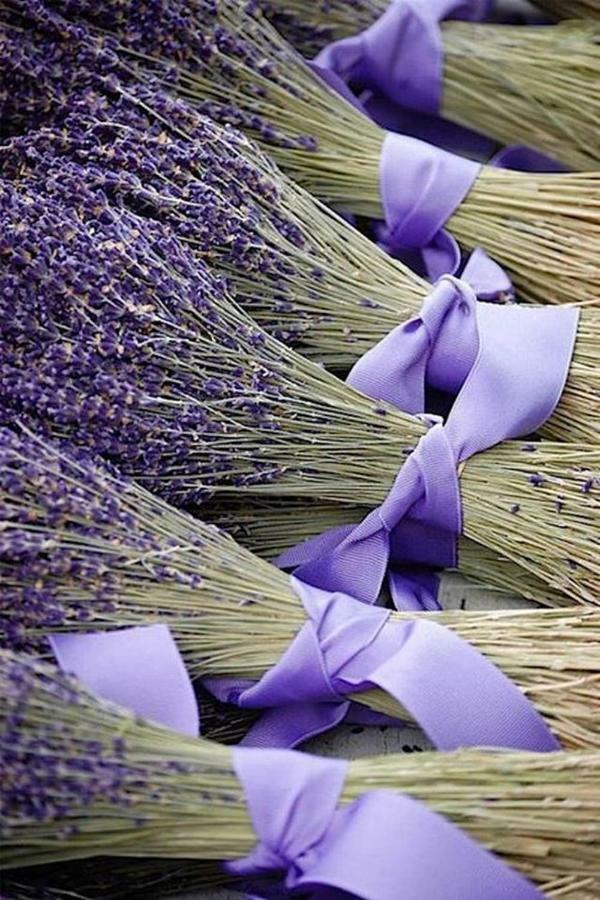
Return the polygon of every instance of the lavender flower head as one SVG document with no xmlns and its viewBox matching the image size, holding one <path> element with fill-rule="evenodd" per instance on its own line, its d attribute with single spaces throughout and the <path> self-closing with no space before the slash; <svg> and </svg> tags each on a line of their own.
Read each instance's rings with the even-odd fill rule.
<svg viewBox="0 0 600 900">
<path fill-rule="evenodd" d="M 216 278 L 165 225 L 109 204 L 105 194 L 82 183 L 77 171 L 52 169 L 45 184 L 0 184 L 0 254 L 4 262 L 0 275 L 0 416 L 6 425 L 18 419 L 45 433 L 72 441 L 116 464 L 124 472 L 178 505 L 202 502 L 212 491 L 261 490 L 283 481 L 291 492 L 325 477 L 336 460 L 362 478 L 363 453 L 383 458 L 383 436 L 389 436 L 389 478 L 397 470 L 399 421 L 413 443 L 422 427 L 404 416 L 376 417 L 372 402 L 340 387 L 338 381 L 268 337 L 230 300 L 223 279 Z M 352 434 L 355 456 L 348 458 L 347 433 Z"/>
<path fill-rule="evenodd" d="M 142 85 L 106 51 L 98 38 L 90 39 L 85 53 L 79 40 L 71 42 L 39 29 L 24 48 L 20 29 L 8 27 L 2 61 L 12 122 L 29 135 L 0 149 L 0 171 L 13 180 L 34 177 L 37 171 L 44 179 L 56 156 L 78 162 L 81 177 L 101 186 L 113 201 L 168 223 L 212 267 L 226 274 L 235 297 L 264 328 L 282 341 L 299 345 L 303 352 L 338 367 L 349 365 L 401 320 L 414 314 L 428 287 L 415 275 L 385 255 L 284 177 L 257 147 L 231 128 L 222 128 L 169 95 L 148 77 Z M 106 57 L 113 59 L 108 77 Z M 52 126 L 39 133 L 35 129 L 41 125 Z M 66 25 L 67 36 L 76 27 Z M 94 53 L 101 61 L 95 69 Z"/>
<path fill-rule="evenodd" d="M 177 639 L 184 642 L 183 651 L 192 672 L 208 667 L 204 627 L 211 633 L 217 650 L 231 639 L 236 620 L 246 640 L 253 608 L 267 597 L 279 599 L 287 592 L 287 577 L 241 548 L 227 534 L 173 509 L 105 464 L 100 465 L 76 447 L 54 445 L 27 431 L 4 428 L 0 430 L 0 645 L 15 650 L 47 655 L 46 635 L 58 631 L 86 631 L 167 622 Z M 215 614 L 221 618 L 229 610 L 232 625 L 221 638 L 210 617 Z M 258 620 L 266 621 L 257 608 Z"/>
<path fill-rule="evenodd" d="M 4 787 L 0 801 L 0 819 L 4 864 L 10 867 L 98 854 L 106 851 L 106 836 L 122 832 L 125 850 L 134 832 L 142 843 L 155 829 L 156 813 L 175 814 L 181 797 L 194 802 L 201 817 L 203 804 L 210 799 L 208 764 L 228 770 L 226 753 L 136 720 L 130 714 L 91 695 L 73 679 L 52 668 L 22 655 L 0 650 L 0 749 Z M 224 791 L 221 802 L 234 802 L 240 798 L 233 778 L 231 795 Z M 111 841 L 111 848 L 118 854 L 119 847 Z"/>
<path fill-rule="evenodd" d="M 240 3 L 235 0 L 149 0 L 137 3 L 124 3 L 113 0 L 100 4 L 84 0 L 6 0 L 13 20 L 27 24 L 51 21 L 54 28 L 61 15 L 79 27 L 85 27 L 116 51 L 128 70 L 136 73 L 142 81 L 148 74 L 214 120 L 240 129 L 267 146 L 312 192 L 335 203 L 337 187 L 331 183 L 331 172 L 339 162 L 338 128 L 354 137 L 347 149 L 350 170 L 354 162 L 364 168 L 365 158 L 376 167 L 383 134 L 369 119 L 323 84 L 301 57 L 265 19 L 256 0 Z M 331 160 L 329 178 L 321 171 L 323 158 Z"/>
</svg>

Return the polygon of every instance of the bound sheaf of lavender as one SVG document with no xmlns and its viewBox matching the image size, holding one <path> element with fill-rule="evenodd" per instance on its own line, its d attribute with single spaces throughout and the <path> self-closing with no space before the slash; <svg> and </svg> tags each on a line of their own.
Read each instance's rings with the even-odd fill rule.
<svg viewBox="0 0 600 900">
<path fill-rule="evenodd" d="M 302 621 L 302 612 L 282 573 L 244 550 L 220 530 L 178 512 L 106 465 L 99 465 L 77 448 L 54 445 L 22 430 L 0 429 L 0 644 L 15 650 L 26 650 L 39 655 L 48 653 L 45 635 L 66 629 L 85 631 L 163 622 L 171 627 L 192 674 L 223 671 L 211 657 L 226 659 L 228 647 L 233 652 L 238 644 L 247 644 L 250 634 L 263 647 L 265 629 L 272 632 L 278 619 L 285 625 L 281 638 L 282 650 Z M 252 650 L 239 653 L 238 664 L 253 671 Z"/>
<path fill-rule="evenodd" d="M 233 0 L 166 0 L 124 4 L 114 0 L 101 4 L 83 0 L 23 0 L 3 0 L 2 7 L 22 21 L 34 19 L 61 31 L 60 15 L 78 24 L 89 24 L 97 34 L 114 38 L 107 43 L 118 52 L 128 68 L 144 78 L 149 74 L 217 121 L 238 127 L 265 144 L 311 192 L 333 203 L 347 199 L 347 184 L 336 184 L 331 174 L 339 170 L 343 151 L 343 168 L 353 172 L 353 178 L 378 196 L 377 173 L 372 161 L 378 159 L 383 133 L 364 116 L 316 78 L 302 58 L 263 17 L 258 3 Z M 353 135 L 341 151 L 339 135 Z M 372 211 L 373 201 L 366 201 L 366 209 Z"/>
<path fill-rule="evenodd" d="M 275 482 L 294 493 L 334 483 L 336 499 L 344 499 L 343 481 L 366 483 L 365 464 L 377 458 L 382 479 L 389 484 L 401 459 L 405 440 L 412 447 L 424 428 L 415 420 L 380 407 L 348 389 L 334 378 L 268 336 L 229 299 L 224 281 L 214 277 L 165 225 L 111 206 L 102 192 L 82 184 L 77 174 L 62 169 L 41 185 L 0 184 L 0 254 L 4 261 L 0 277 L 0 325 L 3 331 L 0 402 L 5 423 L 20 419 L 50 434 L 84 445 L 177 504 L 201 503 L 211 491 L 270 490 Z M 352 435 L 353 454 L 348 456 L 348 434 Z"/>
<path fill-rule="evenodd" d="M 69 24 L 59 36 L 42 27 L 26 30 L 7 23 L 0 51 L 3 91 L 2 116 L 15 133 L 45 124 L 56 130 L 43 136 L 1 148 L 0 165 L 13 180 L 39 167 L 44 174 L 55 153 L 77 161 L 115 200 L 168 223 L 202 258 L 227 275 L 235 297 L 270 333 L 329 366 L 340 367 L 350 364 L 400 321 L 415 314 L 428 286 L 412 272 L 386 255 L 279 172 L 257 147 L 231 128 L 222 128 L 146 79 L 142 86 L 97 39 L 83 40 L 81 30 Z"/>
<path fill-rule="evenodd" d="M 243 802 L 236 782 L 230 771 L 228 754 L 216 745 L 201 743 L 134 719 L 132 715 L 87 693 L 75 680 L 26 656 L 0 650 L 0 748 L 3 776 L 0 817 L 5 868 L 112 852 L 124 855 L 136 850 L 150 853 L 158 851 L 159 834 L 172 822 L 168 840 L 176 842 L 176 829 L 182 817 L 193 815 L 202 824 L 208 805 L 216 816 L 231 804 Z M 197 856 L 208 855 L 201 839 Z"/>
<path fill-rule="evenodd" d="M 199 504 L 213 494 L 263 493 L 351 502 L 358 496 L 365 506 L 379 505 L 387 494 L 403 460 L 426 429 L 421 422 L 368 400 L 265 334 L 229 299 L 222 281 L 212 279 L 193 253 L 163 225 L 109 205 L 104 194 L 61 172 L 51 188 L 4 183 L 0 190 L 0 251 L 4 264 L 0 274 L 0 354 L 0 411 L 6 422 L 23 421 L 45 434 L 71 440 L 118 465 L 124 472 L 177 505 Z M 513 442 L 470 459 L 461 479 L 465 535 L 513 560 L 576 599 L 592 602 L 597 582 L 597 498 L 594 489 L 581 493 L 581 482 L 597 484 L 598 454 L 594 446 L 539 444 L 534 461 Z M 518 503 L 521 512 L 504 524 L 504 497 L 509 511 Z M 558 510 L 554 502 L 558 481 L 565 501 Z M 545 478 L 542 490 L 530 481 L 532 471 Z"/>
</svg>

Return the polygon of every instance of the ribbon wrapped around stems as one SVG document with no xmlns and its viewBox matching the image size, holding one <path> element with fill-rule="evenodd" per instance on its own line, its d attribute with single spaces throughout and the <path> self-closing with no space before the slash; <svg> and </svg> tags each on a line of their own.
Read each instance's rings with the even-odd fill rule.
<svg viewBox="0 0 600 900">
<path fill-rule="evenodd" d="M 350 709 L 348 697 L 378 687 L 394 699 L 421 726 L 438 750 L 451 750 L 471 746 L 491 746 L 551 753 L 561 747 L 527 697 L 495 666 L 478 651 L 448 629 L 424 618 L 401 622 L 391 620 L 389 610 L 367 606 L 346 595 L 321 591 L 292 577 L 292 585 L 304 605 L 308 620 L 281 659 L 257 684 L 212 680 L 207 684 L 221 699 L 245 708 L 271 708 L 250 731 L 243 743 L 255 746 L 293 746 L 341 722 Z"/>
<path fill-rule="evenodd" d="M 450 896 L 467 900 L 541 900 L 542 894 L 528 881 L 482 847 L 454 825 L 412 798 L 389 791 L 371 791 L 345 807 L 339 805 L 347 764 L 336 760 L 326 760 L 287 751 L 238 749 L 234 750 L 234 767 L 244 791 L 253 826 L 260 841 L 248 857 L 225 864 L 228 872 L 238 875 L 258 875 L 275 871 L 285 873 L 286 887 L 318 900 L 335 897 L 357 897 L 366 900 L 396 900 L 400 894 L 407 900 L 447 900 Z"/>
<path fill-rule="evenodd" d="M 443 47 L 439 22 L 446 19 L 482 20 L 491 6 L 489 0 L 394 0 L 378 20 L 362 32 L 354 36 L 338 40 L 322 50 L 315 59 L 317 66 L 334 71 L 345 83 L 354 83 L 363 88 L 374 88 L 402 106 L 433 114 L 440 113 L 443 79 Z"/>
<path fill-rule="evenodd" d="M 577 331 L 578 310 L 571 308 L 541 308 L 479 303 L 472 288 L 465 282 L 445 275 L 425 300 L 420 315 L 395 329 L 359 360 L 351 372 L 347 382 L 377 400 L 384 400 L 411 414 L 423 413 L 427 388 L 434 388 L 456 397 L 444 425 L 436 424 L 425 435 L 401 468 L 386 501 L 356 526 L 341 527 L 309 541 L 278 558 L 282 567 L 298 566 L 296 573 L 302 580 L 329 591 L 342 591 L 371 604 L 376 600 L 389 565 L 423 565 L 440 568 L 457 566 L 456 540 L 463 527 L 458 469 L 470 456 L 504 440 L 533 433 L 552 415 L 564 388 Z"/>
<path fill-rule="evenodd" d="M 424 618 L 400 622 L 391 619 L 389 610 L 369 606 L 342 594 L 325 592 L 292 578 L 292 587 L 301 599 L 308 619 L 279 661 L 256 683 L 227 679 L 209 679 L 205 683 L 219 698 L 246 708 L 268 709 L 244 741 L 253 746 L 293 746 L 339 723 L 348 713 L 351 696 L 377 687 L 384 691 L 419 723 L 439 750 L 452 750 L 466 746 L 492 746 L 551 753 L 561 747 L 529 700 L 493 663 L 448 629 Z M 167 627 L 160 625 L 100 635 L 56 635 L 50 640 L 62 669 L 74 673 L 94 692 L 189 735 L 198 732 L 198 718 L 189 678 Z"/>
<path fill-rule="evenodd" d="M 427 276 L 433 280 L 444 274 L 455 274 L 460 269 L 461 253 L 457 240 L 443 228 L 466 197 L 481 170 L 481 164 L 411 136 L 388 132 L 382 146 L 380 161 L 380 185 L 385 224 L 378 227 L 378 243 L 393 256 L 409 250 L 420 250 Z M 564 167 L 543 154 L 525 147 L 516 145 L 503 148 L 488 163 L 493 167 L 538 172 L 565 172 Z M 479 250 L 479 256 L 471 259 L 461 276 L 472 283 L 481 299 L 493 299 L 506 293 L 507 274 L 497 265 L 494 279 L 488 264 L 486 275 L 486 288 L 481 294 L 477 288 L 483 258 Z M 467 270 L 470 265 L 471 278 Z"/>
<path fill-rule="evenodd" d="M 388 131 L 382 147 L 380 163 L 380 188 L 386 226 L 380 230 L 379 243 L 393 256 L 407 251 L 422 250 L 425 272 L 432 281 L 444 274 L 457 274 L 462 256 L 456 239 L 443 228 L 468 194 L 481 169 L 481 164 L 436 145 L 449 141 L 458 152 L 474 150 L 480 160 L 493 152 L 493 145 L 480 136 L 439 119 L 443 84 L 443 47 L 439 22 L 447 18 L 477 20 L 487 17 L 490 4 L 484 0 L 394 0 L 378 20 L 358 35 L 336 41 L 321 51 L 312 64 L 313 70 L 333 89 Z M 564 171 L 564 167 L 543 155 L 526 147 L 504 149 L 490 161 L 490 165 L 534 171 Z M 416 123 L 410 119 L 406 109 L 417 111 Z M 359 96 L 359 101 L 349 89 L 350 85 Z"/>
</svg>

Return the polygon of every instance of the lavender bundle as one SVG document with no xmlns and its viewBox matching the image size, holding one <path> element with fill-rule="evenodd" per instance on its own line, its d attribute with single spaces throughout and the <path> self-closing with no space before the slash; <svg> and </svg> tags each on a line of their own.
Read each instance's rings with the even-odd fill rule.
<svg viewBox="0 0 600 900">
<path fill-rule="evenodd" d="M 241 5 L 233 0 L 190 4 L 183 0 L 151 5 L 54 1 L 44 6 L 37 0 L 16 4 L 15 0 L 2 0 L 3 20 L 20 23 L 25 10 L 65 40 L 81 40 L 81 30 L 70 31 L 49 9 L 65 11 L 79 24 L 91 19 L 94 31 L 109 49 L 116 48 L 128 70 L 143 80 L 151 76 L 210 116 L 223 123 L 235 125 L 263 143 L 284 168 L 313 193 L 331 203 L 373 217 L 382 217 L 379 178 L 379 158 L 385 133 L 323 84 L 252 4 Z M 600 270 L 596 262 L 600 245 L 600 216 L 598 212 L 599 173 L 533 175 L 484 167 L 469 194 L 447 225 L 467 249 L 485 240 L 486 248 L 510 271 L 524 297 L 540 301 L 596 303 L 600 284 Z"/>
<path fill-rule="evenodd" d="M 306 614 L 286 575 L 235 543 L 229 535 L 175 510 L 134 483 L 72 451 L 68 453 L 38 440 L 6 429 L 0 432 L 0 640 L 5 646 L 38 654 L 47 653 L 45 635 L 63 631 L 89 631 L 165 622 L 170 627 L 192 676 L 223 676 L 257 680 L 276 663 L 305 622 Z M 563 609 L 519 612 L 427 614 L 473 643 L 525 691 L 566 747 L 600 747 L 600 660 L 593 644 L 600 638 L 600 610 Z M 398 714 L 396 702 L 377 690 L 356 696 L 373 708 Z M 393 613 L 398 622 L 416 614 Z"/>
<path fill-rule="evenodd" d="M 1 745 L 8 786 L 2 801 L 5 869 L 105 854 L 190 859 L 235 859 L 248 854 L 256 840 L 240 784 L 235 775 L 230 750 L 209 742 L 187 738 L 146 722 L 85 692 L 75 681 L 29 658 L 5 652 L 0 655 L 0 682 L 3 688 Z M 347 803 L 374 787 L 406 792 L 454 822 L 536 882 L 551 889 L 559 878 L 594 885 L 598 869 L 600 754 L 592 752 L 540 754 L 463 753 L 358 760 L 349 765 L 340 802 Z"/>
<path fill-rule="evenodd" d="M 102 193 L 66 177 L 49 192 L 3 183 L 0 198 L 0 250 L 4 263 L 0 278 L 1 369 L 0 406 L 5 421 L 28 420 L 46 432 L 75 441 L 118 464 L 124 471 L 177 505 L 200 503 L 215 493 L 317 497 L 337 502 L 381 503 L 391 488 L 399 466 L 427 429 L 423 422 L 362 396 L 262 332 L 229 298 L 224 285 L 163 225 L 109 205 Z M 460 472 L 465 535 L 502 554 L 576 600 L 596 602 L 599 446 L 509 442 L 468 460 Z"/>
<path fill-rule="evenodd" d="M 549 154 L 575 169 L 586 170 L 596 167 L 600 159 L 597 146 L 597 124 L 600 113 L 597 86 L 600 80 L 600 33 L 596 24 L 588 20 L 551 27 L 508 26 L 449 21 L 443 24 L 444 75 L 441 113 L 447 118 L 482 132 L 505 144 L 512 143 L 527 144 Z M 359 10 L 351 10 L 344 2 L 301 4 L 288 0 L 272 0 L 263 8 L 266 16 L 303 55 L 311 56 L 332 40 L 356 34 L 373 23 L 390 6 L 388 1 L 358 3 Z M 585 13 L 580 9 L 578 13 L 585 20 Z"/>
<path fill-rule="evenodd" d="M 416 313 L 427 286 L 285 179 L 242 139 L 172 102 L 160 92 L 145 91 L 138 97 L 131 97 L 132 87 L 117 81 L 118 90 L 129 93 L 115 101 L 93 91 L 78 93 L 74 112 L 61 116 L 52 128 L 37 129 L 0 147 L 0 171 L 14 182 L 39 181 L 46 195 L 66 179 L 90 183 L 106 192 L 113 202 L 168 224 L 179 238 L 215 270 L 226 276 L 236 298 L 270 333 L 334 368 L 353 361 L 396 325 L 400 318 Z M 583 310 L 569 375 L 556 412 L 542 428 L 545 437 L 587 441 L 594 434 L 600 395 L 600 366 L 596 360 L 600 315 L 596 310 Z M 34 61 L 26 54 L 29 76 Z M 160 113 L 146 113 L 150 106 L 160 108 Z M 166 131 L 164 121 L 168 115 L 172 127 Z M 40 100 L 51 92 L 39 91 Z"/>
<path fill-rule="evenodd" d="M 549 11 L 557 18 L 581 18 L 598 19 L 600 16 L 600 8 L 596 0 L 536 0 L 536 5 L 545 10 Z"/>
</svg>

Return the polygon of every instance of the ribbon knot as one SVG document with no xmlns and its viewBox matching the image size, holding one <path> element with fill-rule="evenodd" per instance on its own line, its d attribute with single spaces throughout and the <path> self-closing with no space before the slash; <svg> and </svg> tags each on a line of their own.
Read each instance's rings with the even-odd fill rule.
<svg viewBox="0 0 600 900">
<path fill-rule="evenodd" d="M 268 710 L 243 742 L 247 745 L 291 746 L 341 721 L 349 710 L 347 696 L 378 687 L 390 695 L 421 726 L 438 749 L 451 750 L 464 746 L 495 746 L 544 751 L 560 749 L 544 721 L 520 690 L 480 653 L 448 629 L 426 619 L 392 620 L 389 610 L 370 606 L 338 592 L 331 594 L 292 578 L 291 584 L 303 603 L 308 620 L 276 665 L 268 671 L 258 683 L 245 689 L 238 697 L 238 705 L 247 708 L 264 708 Z M 208 685 L 220 697 L 229 687 L 220 680 Z"/>
<path fill-rule="evenodd" d="M 396 900 L 400 894 L 408 900 L 446 900 L 449 896 L 470 900 L 541 900 L 541 895 L 531 883 L 471 839 L 464 832 L 411 797 L 384 790 L 369 791 L 347 806 L 338 806 L 347 770 L 347 762 L 323 759 L 289 751 L 233 749 L 233 766 L 243 789 L 258 844 L 246 858 L 226 863 L 229 874 L 252 876 L 275 871 L 284 872 L 286 887 L 318 900 L 339 896 L 338 892 L 365 900 Z"/>
<path fill-rule="evenodd" d="M 462 507 L 458 475 L 459 465 L 472 455 L 505 440 L 534 433 L 553 413 L 565 384 L 577 331 L 578 309 L 562 307 L 527 307 L 478 303 L 471 286 L 451 276 L 444 276 L 425 300 L 419 316 L 395 329 L 359 360 L 348 377 L 348 383 L 377 401 L 384 400 L 411 414 L 422 413 L 427 405 L 426 391 L 431 388 L 443 391 L 453 403 L 444 425 L 437 424 L 426 433 L 400 469 L 387 498 L 358 525 L 333 530 L 280 557 L 279 565 L 299 564 L 295 574 L 304 581 L 332 592 L 338 590 L 369 603 L 375 603 L 389 565 L 422 565 L 437 568 L 457 566 L 457 538 L 462 531 Z M 411 579 L 406 573 L 402 580 L 395 578 L 399 602 L 405 602 Z M 414 608 L 420 591 L 415 584 L 407 608 Z"/>
</svg>

